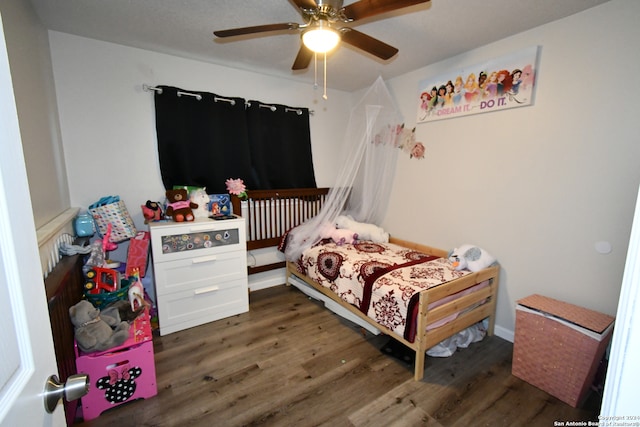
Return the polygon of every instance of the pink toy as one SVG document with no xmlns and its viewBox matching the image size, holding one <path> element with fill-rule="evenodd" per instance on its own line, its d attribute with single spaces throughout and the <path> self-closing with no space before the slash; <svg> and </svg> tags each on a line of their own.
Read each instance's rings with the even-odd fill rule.
<svg viewBox="0 0 640 427">
<path fill-rule="evenodd" d="M 159 221 L 162 219 L 163 215 L 161 206 L 159 202 L 155 202 L 148 200 L 145 205 L 141 205 L 141 207 L 145 221 L 144 219 L 145 224 L 151 222 L 155 221 Z"/>
<path fill-rule="evenodd" d="M 323 239 L 331 238 L 336 244 L 340 246 L 346 243 L 351 244 L 355 243 L 358 239 L 358 234 L 348 229 L 338 229 L 329 223 L 325 223 L 322 227 L 320 233 L 320 237 Z"/>
<path fill-rule="evenodd" d="M 142 284 L 140 280 L 140 272 L 136 267 L 133 271 L 133 276 L 135 280 L 129 287 L 128 296 L 132 311 L 135 312 L 138 308 L 146 306 L 147 304 L 144 298 L 144 289 Z"/>
<path fill-rule="evenodd" d="M 105 257 L 108 251 L 111 251 L 116 249 L 118 245 L 115 243 L 110 241 L 111 234 L 112 230 L 112 224 L 108 223 L 107 227 L 107 231 L 103 237 L 102 240 L 102 244 L 103 252 L 105 253 Z"/>
</svg>

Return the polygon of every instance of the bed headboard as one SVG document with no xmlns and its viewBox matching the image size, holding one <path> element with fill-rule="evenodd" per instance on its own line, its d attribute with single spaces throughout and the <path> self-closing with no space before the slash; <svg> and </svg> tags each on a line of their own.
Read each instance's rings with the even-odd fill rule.
<svg viewBox="0 0 640 427">
<path fill-rule="evenodd" d="M 288 230 L 314 216 L 321 210 L 330 188 L 301 188 L 299 189 L 262 190 L 247 190 L 247 200 L 243 202 L 237 196 L 232 196 L 233 212 L 245 218 L 247 226 L 247 250 L 253 250 L 278 246 L 282 235 Z M 284 261 L 264 266 L 248 267 L 249 274 L 285 267 Z"/>
</svg>

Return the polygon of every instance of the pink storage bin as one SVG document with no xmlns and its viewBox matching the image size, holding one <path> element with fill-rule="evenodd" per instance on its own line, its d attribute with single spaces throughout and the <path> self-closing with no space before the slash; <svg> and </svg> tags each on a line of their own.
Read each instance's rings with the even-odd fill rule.
<svg viewBox="0 0 640 427">
<path fill-rule="evenodd" d="M 88 394 L 81 399 L 83 417 L 86 422 L 97 417 L 106 410 L 137 399 L 151 397 L 157 395 L 157 389 L 153 345 L 148 310 L 144 314 L 135 320 L 131 326 L 129 339 L 122 345 L 103 352 L 85 354 L 76 346 L 76 364 L 78 373 L 84 373 L 89 375 L 90 386 Z"/>
</svg>

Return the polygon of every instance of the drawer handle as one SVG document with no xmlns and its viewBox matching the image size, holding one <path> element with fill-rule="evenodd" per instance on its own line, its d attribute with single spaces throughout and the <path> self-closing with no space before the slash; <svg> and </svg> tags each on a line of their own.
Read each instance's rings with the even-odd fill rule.
<svg viewBox="0 0 640 427">
<path fill-rule="evenodd" d="M 195 295 L 197 295 L 212 292 L 219 290 L 219 286 L 210 286 L 212 287 L 203 288 L 195 290 Z"/>
<path fill-rule="evenodd" d="M 210 256 L 200 257 L 192 259 L 192 263 L 194 264 L 207 262 L 214 261 L 218 258 L 217 257 L 216 255 L 214 255 Z"/>
<path fill-rule="evenodd" d="M 216 231 L 214 227 L 213 228 L 211 224 L 205 224 L 207 225 L 191 226 L 189 229 L 190 232 L 212 231 Z"/>
</svg>

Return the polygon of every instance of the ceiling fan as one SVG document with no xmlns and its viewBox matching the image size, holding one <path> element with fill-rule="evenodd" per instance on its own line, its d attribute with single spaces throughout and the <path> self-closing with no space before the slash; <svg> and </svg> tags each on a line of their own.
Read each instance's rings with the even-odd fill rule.
<svg viewBox="0 0 640 427">
<path fill-rule="evenodd" d="M 258 33 L 288 30 L 301 30 L 303 42 L 292 67 L 293 70 L 307 69 L 315 53 L 325 53 L 337 45 L 340 40 L 384 60 L 391 59 L 399 50 L 383 42 L 347 26 L 337 27 L 342 23 L 351 23 L 359 20 L 421 3 L 425 3 L 430 0 L 360 0 L 343 7 L 343 0 L 292 0 L 299 10 L 304 20 L 304 24 L 290 23 L 271 24 L 214 31 L 214 35 L 221 38 Z"/>
</svg>

